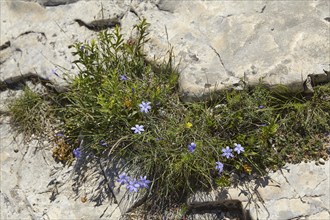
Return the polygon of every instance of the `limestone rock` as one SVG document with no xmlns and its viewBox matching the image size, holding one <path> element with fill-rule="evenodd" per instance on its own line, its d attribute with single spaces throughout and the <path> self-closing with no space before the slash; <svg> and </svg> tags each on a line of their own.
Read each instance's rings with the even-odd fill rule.
<svg viewBox="0 0 330 220">
<path fill-rule="evenodd" d="M 0 192 L 1 219 L 98 219 L 102 217 L 106 219 L 120 219 L 121 213 L 117 205 L 106 199 L 101 203 L 97 203 L 95 198 L 96 192 L 95 188 L 97 184 L 91 180 L 91 177 L 85 182 L 94 184 L 91 188 L 87 183 L 80 191 L 74 192 L 72 188 L 75 182 L 73 176 L 72 167 L 64 168 L 61 164 L 57 164 L 51 156 L 51 144 L 45 141 L 41 147 L 41 142 L 35 140 L 28 143 L 24 143 L 21 135 L 17 136 L 11 128 L 7 117 L 0 117 L 0 135 L 1 139 L 0 144 L 1 181 Z"/>
<path fill-rule="evenodd" d="M 160 11 L 156 8 L 149 7 L 147 11 L 137 10 L 151 22 L 151 39 L 149 52 L 150 56 L 164 54 L 169 43 L 173 46 L 177 63 L 181 65 L 180 87 L 187 100 L 202 97 L 211 91 L 229 88 L 241 89 L 243 82 L 249 85 L 258 84 L 261 78 L 266 85 L 272 87 L 281 84 L 288 85 L 292 91 L 302 91 L 304 82 L 309 74 L 325 74 L 320 66 L 326 67 L 325 71 L 329 71 L 329 54 L 330 50 L 329 39 L 329 30 L 330 24 L 326 18 L 330 16 L 329 1 L 294 1 L 290 2 L 262 1 L 244 2 L 220 1 L 205 1 L 181 2 L 173 9 L 173 1 L 161 1 L 161 7 L 166 11 Z"/>
<path fill-rule="evenodd" d="M 47 6 L 55 6 L 69 4 L 74 3 L 80 0 L 36 0 L 40 5 Z"/>
<path fill-rule="evenodd" d="M 80 1 L 73 4 L 63 6 L 51 7 L 43 7 L 37 3 L 33 2 L 19 1 L 1 1 L 1 28 L 2 32 L 0 41 L 4 43 L 0 55 L 1 70 L 0 71 L 0 81 L 4 81 L 10 78 L 20 77 L 29 74 L 35 74 L 44 79 L 48 79 L 57 87 L 65 87 L 67 83 L 64 77 L 71 77 L 78 73 L 78 70 L 72 62 L 77 58 L 72 55 L 73 49 L 68 47 L 76 42 L 84 42 L 92 39 L 96 37 L 97 32 L 91 31 L 84 27 L 80 27 L 74 19 L 82 19 L 86 21 L 92 21 L 97 19 L 114 17 L 127 11 L 127 7 L 124 3 L 108 2 L 103 7 L 103 2 L 87 1 Z M 52 72 L 56 70 L 57 75 Z"/>
<path fill-rule="evenodd" d="M 330 60 L 328 55 L 330 51 L 329 38 L 330 17 L 329 10 L 329 2 L 325 0 L 290 2 L 262 1 L 245 2 L 221 1 L 193 1 L 188 3 L 184 1 L 131 1 L 96 1 L 56 0 L 40 0 L 36 1 L 1 1 L 1 26 L 2 30 L 1 42 L 10 42 L 10 46 L 1 51 L 1 66 L 0 79 L 32 73 L 36 73 L 53 81 L 58 84 L 66 84 L 63 80 L 51 74 L 51 70 L 57 67 L 60 73 L 76 74 L 77 70 L 72 63 L 74 59 L 68 46 L 77 41 L 84 41 L 95 37 L 95 33 L 77 24 L 73 19 L 81 19 L 87 22 L 102 18 L 110 18 L 122 15 L 123 32 L 129 34 L 132 27 L 139 19 L 144 17 L 151 25 L 149 30 L 151 39 L 146 47 L 147 56 L 151 59 L 164 56 L 168 50 L 170 45 L 174 47 L 175 63 L 179 65 L 180 74 L 180 87 L 186 101 L 202 97 L 211 92 L 228 88 L 241 89 L 245 85 L 256 85 L 261 78 L 265 84 L 271 87 L 281 84 L 288 85 L 291 90 L 298 91 L 304 90 L 303 82 L 311 75 L 323 74 L 330 69 Z M 329 77 L 321 77 L 323 81 L 329 81 Z M 54 7 L 43 6 L 65 4 Z M 27 25 L 21 24 L 23 19 Z"/>
<path fill-rule="evenodd" d="M 316 219 L 323 216 L 329 217 L 330 208 L 329 203 L 330 167 L 329 159 L 323 166 L 317 166 L 313 163 L 289 164 L 282 169 L 274 173 L 270 173 L 267 177 L 245 182 L 235 187 L 216 190 L 206 193 L 197 193 L 187 200 L 188 204 L 195 202 L 200 202 L 223 201 L 235 199 L 241 201 L 244 209 L 249 211 L 252 219 L 293 219 L 305 216 L 309 219 Z"/>
</svg>

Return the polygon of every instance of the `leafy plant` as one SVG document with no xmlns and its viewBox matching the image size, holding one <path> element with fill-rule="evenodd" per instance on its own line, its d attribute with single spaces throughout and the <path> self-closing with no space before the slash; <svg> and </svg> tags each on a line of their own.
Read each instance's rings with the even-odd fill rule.
<svg viewBox="0 0 330 220">
<path fill-rule="evenodd" d="M 77 158 L 83 150 L 99 158 L 120 158 L 126 160 L 126 168 L 136 171 L 129 179 L 125 173 L 118 177 L 119 182 L 126 185 L 130 191 L 135 192 L 141 189 L 149 191 L 146 203 L 153 210 L 162 210 L 176 203 L 184 202 L 188 195 L 197 191 L 227 186 L 232 183 L 232 174 L 236 174 L 240 177 L 265 174 L 267 169 L 277 169 L 287 162 L 299 162 L 303 160 L 324 157 L 325 151 L 321 144 L 322 135 L 330 129 L 330 106 L 329 101 L 330 83 L 316 88 L 313 97 L 308 99 L 301 94 L 286 95 L 272 92 L 260 84 L 253 89 L 246 88 L 242 91 L 225 91 L 217 95 L 211 94 L 213 99 L 191 103 L 181 103 L 178 87 L 178 73 L 172 64 L 173 55 L 170 50 L 168 59 L 160 64 L 147 60 L 143 53 L 143 44 L 148 41 L 147 22 L 144 20 L 135 27 L 137 34 L 126 41 L 117 27 L 114 31 L 100 32 L 97 39 L 84 43 L 76 43 L 74 47 L 77 58 L 75 62 L 80 71 L 77 77 L 72 79 L 70 90 L 62 96 L 62 104 L 54 103 L 59 119 L 65 123 L 63 128 L 67 143 L 75 143 L 82 135 L 87 149 L 69 147 Z M 27 92 L 30 101 L 17 100 L 17 103 L 26 103 L 23 111 L 16 107 L 13 116 L 15 122 L 22 122 L 26 111 L 42 111 L 43 100 Z M 43 118 L 27 118 L 25 125 L 30 124 Z M 30 132 L 39 131 L 38 127 Z"/>
</svg>

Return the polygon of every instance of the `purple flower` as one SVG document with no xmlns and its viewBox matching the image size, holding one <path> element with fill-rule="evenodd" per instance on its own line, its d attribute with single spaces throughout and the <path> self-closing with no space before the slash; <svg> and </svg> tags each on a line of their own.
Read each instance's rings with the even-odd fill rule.
<svg viewBox="0 0 330 220">
<path fill-rule="evenodd" d="M 64 134 L 62 133 L 57 133 L 56 136 L 59 137 L 64 137 Z"/>
<path fill-rule="evenodd" d="M 120 79 L 121 81 L 125 81 L 129 79 L 125 76 L 127 75 L 120 75 Z"/>
<path fill-rule="evenodd" d="M 140 187 L 141 188 L 147 188 L 145 189 L 149 188 L 149 185 L 148 184 L 152 181 L 145 179 L 148 177 L 144 176 L 144 177 L 141 176 L 139 181 Z"/>
<path fill-rule="evenodd" d="M 77 148 L 73 150 L 73 153 L 76 158 L 79 158 L 81 155 L 82 154 L 79 148 Z"/>
<path fill-rule="evenodd" d="M 57 69 L 52 69 L 51 72 L 52 74 L 58 76 L 56 77 L 60 77 L 57 73 L 57 71 L 56 73 Z"/>
<path fill-rule="evenodd" d="M 148 113 L 149 111 L 150 108 L 151 110 L 151 105 L 150 107 L 151 102 L 145 102 L 143 100 L 141 104 L 139 104 L 140 110 L 140 112 Z"/>
<path fill-rule="evenodd" d="M 261 105 L 257 108 L 261 109 L 265 108 L 265 106 Z"/>
<path fill-rule="evenodd" d="M 223 152 L 222 155 L 223 156 L 227 158 L 227 159 L 231 157 L 235 157 L 234 156 L 232 153 L 232 150 L 228 147 L 230 146 L 226 146 L 225 150 L 223 147 L 222 152 Z"/>
<path fill-rule="evenodd" d="M 132 87 L 132 93 L 136 92 L 135 91 L 134 87 L 133 89 Z"/>
<path fill-rule="evenodd" d="M 85 47 L 85 46 L 82 45 L 80 48 L 81 51 L 84 51 Z"/>
<path fill-rule="evenodd" d="M 138 192 L 138 191 L 140 187 L 140 186 L 139 182 L 135 181 L 137 180 L 135 179 L 131 181 L 130 180 L 127 186 L 127 189 L 131 192 Z"/>
<path fill-rule="evenodd" d="M 106 147 L 108 146 L 107 142 L 103 140 L 101 140 L 100 143 L 101 146 Z"/>
<path fill-rule="evenodd" d="M 193 142 L 189 144 L 188 147 L 188 151 L 192 153 L 193 152 L 194 152 L 197 145 Z"/>
<path fill-rule="evenodd" d="M 130 129 L 134 131 L 134 133 L 142 134 L 140 133 L 144 131 L 144 126 L 142 125 L 135 125 L 135 127 L 133 127 Z"/>
<path fill-rule="evenodd" d="M 128 177 L 124 171 L 121 175 L 120 173 L 118 180 L 117 178 L 117 182 L 118 182 L 122 185 L 130 183 L 129 182 L 129 175 Z"/>
<path fill-rule="evenodd" d="M 161 139 L 163 138 L 158 137 L 154 140 L 159 141 L 163 140 Z"/>
<path fill-rule="evenodd" d="M 216 162 L 216 165 L 215 169 L 217 169 L 219 173 L 220 174 L 223 170 L 224 165 L 220 162 Z"/>
<path fill-rule="evenodd" d="M 244 148 L 239 144 L 234 143 L 235 149 L 234 147 L 234 151 L 238 152 L 237 153 L 237 154 L 241 154 L 239 153 L 244 152 Z"/>
</svg>

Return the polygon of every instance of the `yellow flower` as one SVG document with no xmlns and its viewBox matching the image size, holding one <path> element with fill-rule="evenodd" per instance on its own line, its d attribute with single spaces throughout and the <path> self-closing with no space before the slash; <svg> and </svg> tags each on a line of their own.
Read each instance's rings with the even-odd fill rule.
<svg viewBox="0 0 330 220">
<path fill-rule="evenodd" d="M 251 166 L 250 166 L 246 164 L 244 164 L 243 167 L 244 171 L 250 175 L 252 170 Z"/>
<path fill-rule="evenodd" d="M 124 106 L 128 108 L 131 108 L 132 106 L 132 102 L 129 98 L 125 98 L 124 102 Z"/>
<path fill-rule="evenodd" d="M 192 123 L 188 122 L 185 124 L 186 129 L 187 127 L 189 130 L 192 126 Z"/>
</svg>

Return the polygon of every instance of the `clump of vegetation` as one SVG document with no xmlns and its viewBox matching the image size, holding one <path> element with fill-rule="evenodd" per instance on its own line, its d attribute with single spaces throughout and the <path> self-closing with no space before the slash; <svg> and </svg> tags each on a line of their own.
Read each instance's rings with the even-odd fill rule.
<svg viewBox="0 0 330 220">
<path fill-rule="evenodd" d="M 44 96 L 29 89 L 29 87 L 25 87 L 22 96 L 9 103 L 8 107 L 11 117 L 11 122 L 19 133 L 23 133 L 26 138 L 34 134 L 37 135 L 41 135 L 44 133 L 45 129 L 49 125 L 51 120 L 54 119 L 54 112 L 49 108 L 50 104 Z"/>
<path fill-rule="evenodd" d="M 286 96 L 273 93 L 260 84 L 254 88 L 246 88 L 242 91 L 226 91 L 205 101 L 190 103 L 181 102 L 178 87 L 178 73 L 172 65 L 172 54 L 161 64 L 157 65 L 147 61 L 142 51 L 144 44 L 147 40 L 147 24 L 144 20 L 136 26 L 137 36 L 125 42 L 117 27 L 113 32 L 100 32 L 97 40 L 93 40 L 89 43 L 78 43 L 74 45 L 78 59 L 75 61 L 81 72 L 72 81 L 70 90 L 62 96 L 61 105 L 55 103 L 58 117 L 64 122 L 63 131 L 68 143 L 75 143 L 82 135 L 87 148 L 81 149 L 70 145 L 70 149 L 77 158 L 83 150 L 100 158 L 123 158 L 126 162 L 126 170 L 134 170 L 134 177 L 129 177 L 124 172 L 118 178 L 118 182 L 126 185 L 129 191 L 136 192 L 141 188 L 145 188 L 149 191 L 147 203 L 151 206 L 160 205 L 155 209 L 165 208 L 174 203 L 185 201 L 186 196 L 198 190 L 208 190 L 215 187 L 221 187 L 230 185 L 234 173 L 242 177 L 257 174 L 265 174 L 268 169 L 277 169 L 287 162 L 298 162 L 308 159 L 326 157 L 322 144 L 322 135 L 330 130 L 330 121 L 329 84 L 317 87 L 312 97 L 308 99 L 301 94 Z M 31 120 L 25 119 L 27 112 L 35 111 L 43 112 L 36 97 L 25 109 L 14 111 L 13 116 L 15 123 L 23 122 L 29 126 L 41 118 Z M 12 106 L 18 106 L 22 102 L 21 98 Z M 28 131 L 34 133 L 38 128 Z"/>
</svg>

